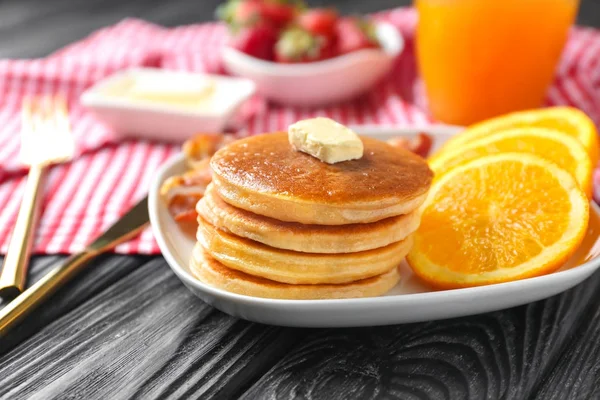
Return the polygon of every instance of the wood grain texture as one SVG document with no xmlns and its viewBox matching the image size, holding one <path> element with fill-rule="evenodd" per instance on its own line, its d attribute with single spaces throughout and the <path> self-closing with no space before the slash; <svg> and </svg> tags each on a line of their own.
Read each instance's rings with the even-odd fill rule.
<svg viewBox="0 0 600 400">
<path fill-rule="evenodd" d="M 351 398 L 370 399 L 388 398 L 403 399 L 526 399 L 560 356 L 572 333 L 586 316 L 584 305 L 599 295 L 600 274 L 562 295 L 521 307 L 472 317 L 400 326 L 351 329 L 315 330 L 247 391 L 242 399 L 347 399 Z M 564 400 L 570 397 L 556 397 Z"/>
<path fill-rule="evenodd" d="M 80 398 L 93 399 L 116 398 L 234 398 L 249 387 L 243 397 L 249 399 L 289 398 L 326 399 L 364 398 L 436 399 L 523 399 L 528 397 L 561 356 L 563 349 L 590 316 L 584 305 L 595 306 L 600 295 L 598 274 L 582 285 L 560 296 L 526 306 L 474 317 L 412 325 L 358 329 L 304 330 L 270 327 L 237 320 L 212 309 L 190 294 L 169 271 L 163 260 L 156 258 L 127 274 L 55 321 L 48 324 L 37 334 L 0 359 L 0 398 Z M 581 377 L 592 390 L 595 380 L 597 344 L 587 332 L 577 335 L 592 347 L 583 351 L 590 354 Z M 92 279 L 81 276 L 82 282 L 73 282 L 71 293 L 84 293 L 83 286 Z M 569 363 L 564 371 L 554 370 L 550 382 L 567 373 L 572 371 Z"/>
<path fill-rule="evenodd" d="M 157 258 L 149 262 L 75 309 L 45 327 L 37 334 L 0 359 L 0 398 L 56 399 L 203 398 L 231 398 L 250 383 L 256 380 L 278 360 L 296 340 L 301 331 L 261 325 L 235 319 L 213 309 L 191 294 L 170 271 L 162 259 Z"/>
<path fill-rule="evenodd" d="M 534 399 L 543 400 L 584 399 L 600 399 L 600 307 L 600 293 L 597 292 L 590 302 L 582 318 L 583 322 L 578 328 L 573 330 L 567 346 L 559 358 L 555 367 L 546 378 L 535 395 Z"/>
<path fill-rule="evenodd" d="M 0 355 L 5 353 L 43 327 L 93 297 L 100 291 L 118 281 L 148 259 L 150 257 L 114 255 L 107 255 L 94 261 L 78 276 L 69 284 L 58 292 L 48 301 L 35 311 L 21 324 L 16 327 L 6 336 L 0 339 Z M 27 287 L 32 285 L 64 258 L 63 256 L 37 256 L 32 259 L 28 277 Z M 0 309 L 6 304 L 0 300 Z"/>
</svg>

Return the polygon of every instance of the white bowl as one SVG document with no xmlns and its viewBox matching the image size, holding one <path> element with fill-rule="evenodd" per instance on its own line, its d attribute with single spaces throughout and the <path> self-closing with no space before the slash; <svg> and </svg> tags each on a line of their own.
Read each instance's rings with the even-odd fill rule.
<svg viewBox="0 0 600 400">
<path fill-rule="evenodd" d="M 126 137 L 140 137 L 156 140 L 182 142 L 197 132 L 221 132 L 243 103 L 255 93 L 255 85 L 251 80 L 240 78 L 148 68 L 136 68 L 117 73 L 99 82 L 83 93 L 80 99 L 81 103 L 112 128 L 117 136 Z M 214 84 L 214 92 L 210 108 L 197 110 L 166 104 L 141 102 L 106 94 L 108 88 L 130 79 L 143 78 L 159 81 L 168 87 L 171 81 L 196 83 L 210 79 Z"/>
<path fill-rule="evenodd" d="M 366 49 L 318 62 L 295 64 L 281 64 L 258 59 L 228 46 L 224 48 L 222 56 L 225 68 L 231 73 L 254 81 L 260 94 L 274 101 L 290 105 L 313 106 L 347 100 L 366 91 L 390 71 L 395 58 L 400 54 L 404 46 L 403 38 L 393 25 L 386 23 L 377 23 L 376 28 L 377 37 L 382 45 L 382 49 Z"/>
<path fill-rule="evenodd" d="M 228 292 L 203 283 L 194 277 L 189 267 L 191 253 L 196 241 L 194 237 L 184 233 L 170 215 L 159 193 L 162 182 L 169 177 L 186 171 L 184 157 L 180 155 L 170 160 L 158 171 L 149 191 L 149 214 L 154 235 L 163 254 L 172 270 L 193 293 L 209 304 L 231 315 L 262 323 L 288 326 L 309 327 L 343 327 L 366 326 L 418 322 L 464 316 L 503 309 L 543 299 L 571 288 L 590 276 L 600 265 L 600 237 L 597 223 L 591 224 L 584 242 L 573 256 L 558 271 L 542 276 L 510 282 L 485 286 L 451 290 L 433 290 L 418 280 L 404 261 L 399 268 L 402 278 L 396 287 L 384 296 L 377 297 L 333 300 L 285 300 L 251 297 Z M 411 128 L 381 128 L 371 127 L 355 128 L 359 133 L 382 139 L 399 136 L 411 137 L 421 131 L 431 134 L 434 139 L 434 151 L 460 129 L 455 127 L 435 126 L 421 129 Z M 591 217 L 597 220 L 600 216 L 600 208 L 591 202 Z"/>
</svg>

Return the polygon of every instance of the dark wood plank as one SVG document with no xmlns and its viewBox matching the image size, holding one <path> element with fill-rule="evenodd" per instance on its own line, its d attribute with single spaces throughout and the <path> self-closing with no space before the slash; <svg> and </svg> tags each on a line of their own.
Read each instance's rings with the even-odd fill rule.
<svg viewBox="0 0 600 400">
<path fill-rule="evenodd" d="M 147 263 L 52 323 L 0 359 L 0 398 L 71 398 L 103 399 L 117 392 L 121 398 L 232 398 L 248 388 L 243 397 L 249 399 L 301 397 L 315 399 L 374 398 L 461 399 L 526 399 L 560 356 L 562 350 L 581 323 L 590 317 L 583 304 L 595 304 L 600 295 L 600 274 L 573 290 L 543 302 L 480 316 L 412 325 L 356 329 L 304 330 L 263 326 L 234 319 L 210 308 L 187 291 L 168 269 L 163 260 L 157 258 Z"/>
<path fill-rule="evenodd" d="M 535 396 L 538 400 L 586 399 L 600 399 L 600 306 L 600 294 L 597 293 L 590 302 L 591 306 L 583 316 L 583 324 L 575 330 L 569 340 L 568 345 L 554 368 L 544 381 Z"/>
<path fill-rule="evenodd" d="M 78 276 L 70 283 L 59 291 L 48 301 L 26 318 L 23 323 L 14 328 L 7 336 L 0 338 L 0 354 L 5 353 L 36 332 L 56 319 L 74 309 L 107 287 L 118 281 L 149 259 L 149 257 L 135 256 L 129 256 L 109 254 L 95 260 Z M 32 285 L 56 265 L 54 264 L 63 259 L 63 256 L 35 256 L 32 261 L 29 271 L 27 286 Z M 0 308 L 4 307 L 7 302 L 0 300 Z"/>
<path fill-rule="evenodd" d="M 472 317 L 418 324 L 358 329 L 315 330 L 246 392 L 242 399 L 290 399 L 299 398 L 329 400 L 355 398 L 367 399 L 386 398 L 409 399 L 527 399 L 539 381 L 552 367 L 577 328 L 588 316 L 583 306 L 600 295 L 600 272 L 583 284 L 559 296 L 521 307 Z M 589 368 L 598 368 L 598 359 L 589 358 Z M 592 375 L 590 383 L 599 375 Z M 572 397 L 558 396 L 558 400 Z"/>
<path fill-rule="evenodd" d="M 88 399 L 133 398 L 147 399 L 162 398 L 231 398 L 257 379 L 275 363 L 296 341 L 303 331 L 255 324 L 233 318 L 213 309 L 191 294 L 170 271 L 162 259 L 156 258 L 103 291 L 95 297 L 43 328 L 40 332 L 0 359 L 0 398 L 38 398 L 49 399 L 82 398 Z"/>
</svg>

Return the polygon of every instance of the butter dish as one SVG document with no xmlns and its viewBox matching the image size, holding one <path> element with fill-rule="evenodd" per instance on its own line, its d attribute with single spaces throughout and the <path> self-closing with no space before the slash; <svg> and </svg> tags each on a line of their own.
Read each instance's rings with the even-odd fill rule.
<svg viewBox="0 0 600 400">
<path fill-rule="evenodd" d="M 122 137 L 138 137 L 157 140 L 180 142 L 199 132 L 221 132 L 231 120 L 242 104 L 255 93 L 255 84 L 247 79 L 215 75 L 164 70 L 152 68 L 128 69 L 115 74 L 97 83 L 82 94 L 80 100 L 83 105 L 114 130 L 115 135 Z"/>
</svg>

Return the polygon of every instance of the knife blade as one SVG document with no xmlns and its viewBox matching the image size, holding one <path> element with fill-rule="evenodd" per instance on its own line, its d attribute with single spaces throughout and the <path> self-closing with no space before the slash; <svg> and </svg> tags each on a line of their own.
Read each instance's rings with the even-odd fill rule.
<svg viewBox="0 0 600 400">
<path fill-rule="evenodd" d="M 148 199 L 146 196 L 82 251 L 69 257 L 29 288 L 20 294 L 0 311 L 0 336 L 4 335 L 17 323 L 83 269 L 90 260 L 118 245 L 137 236 L 147 225 L 149 221 L 148 206 Z"/>
</svg>

